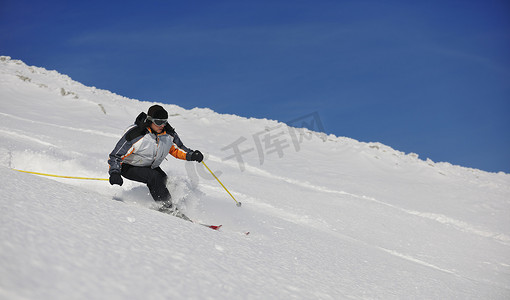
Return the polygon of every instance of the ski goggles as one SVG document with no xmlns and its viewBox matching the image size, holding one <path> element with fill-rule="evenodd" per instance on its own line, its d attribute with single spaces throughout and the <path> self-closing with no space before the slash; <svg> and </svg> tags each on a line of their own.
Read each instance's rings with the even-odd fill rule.
<svg viewBox="0 0 510 300">
<path fill-rule="evenodd" d="M 148 115 L 147 120 L 152 122 L 153 123 L 158 126 L 162 126 L 166 124 L 167 123 L 167 119 L 155 119 L 149 116 Z"/>
</svg>

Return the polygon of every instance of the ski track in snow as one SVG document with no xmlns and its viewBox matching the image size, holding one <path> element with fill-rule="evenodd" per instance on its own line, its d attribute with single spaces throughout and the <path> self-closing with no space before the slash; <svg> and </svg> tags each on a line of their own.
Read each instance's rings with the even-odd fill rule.
<svg viewBox="0 0 510 300">
<path fill-rule="evenodd" d="M 396 206 L 369 196 L 355 194 L 343 191 L 334 190 L 321 186 L 315 185 L 311 183 L 272 174 L 266 171 L 246 163 L 245 162 L 246 171 L 250 172 L 254 174 L 300 186 L 312 190 L 326 193 L 352 197 L 379 204 L 407 214 L 431 220 L 445 225 L 452 226 L 458 230 L 468 233 L 477 235 L 481 237 L 492 239 L 504 245 L 510 245 L 510 236 L 500 233 L 496 233 L 481 229 L 466 222 L 454 219 L 444 215 L 411 210 Z M 236 162 L 228 161 L 227 162 L 223 161 L 224 164 L 227 164 L 234 168 L 237 166 Z M 222 160 L 217 157 L 211 156 L 210 159 L 218 162 L 222 162 Z M 240 196 L 250 198 L 245 195 L 238 194 Z M 257 200 L 252 200 L 252 203 L 257 203 Z M 293 219 L 300 219 L 298 216 Z"/>
<path fill-rule="evenodd" d="M 426 267 L 472 281 L 477 282 L 479 280 L 460 275 L 454 270 L 447 269 L 414 257 L 407 254 L 403 254 L 397 251 L 374 245 L 362 240 L 336 231 L 327 223 L 311 219 L 305 215 L 298 215 L 263 202 L 263 199 L 255 198 L 245 194 L 233 191 L 232 193 L 239 199 L 243 199 L 243 203 L 249 203 L 250 206 L 265 214 L 280 218 L 297 225 L 308 226 L 334 236 L 338 238 L 347 240 L 382 252 L 395 257 Z M 403 209 L 377 200 L 366 196 L 357 195 L 340 191 L 329 190 L 329 189 L 312 185 L 304 182 L 301 186 L 313 189 L 322 192 L 333 193 L 370 201 L 401 211 L 414 216 L 423 217 L 444 224 L 450 224 L 451 220 L 441 222 L 435 218 L 421 215 L 417 212 Z M 469 225 L 464 224 L 463 228 L 455 227 L 455 228 L 462 231 L 476 234 L 483 237 L 494 238 L 490 235 L 485 232 L 473 231 L 465 230 Z M 299 181 L 269 174 L 270 178 L 281 180 L 295 184 Z M 220 193 L 223 188 L 210 185 L 201 185 L 206 188 Z M 263 170 L 257 169 L 256 173 L 268 174 Z M 509 245 L 506 242 L 495 239 L 505 245 Z M 257 168 L 246 168 L 252 170 Z"/>
<path fill-rule="evenodd" d="M 390 256 L 398 258 L 414 264 L 452 275 L 476 283 L 491 285 L 498 288 L 508 289 L 510 293 L 510 287 L 495 284 L 489 281 L 486 281 L 460 274 L 456 270 L 445 268 L 418 258 L 376 245 L 370 243 L 359 238 L 338 232 L 325 222 L 312 219 L 305 215 L 298 215 L 263 202 L 263 199 L 252 197 L 242 193 L 236 192 L 231 192 L 239 199 L 243 199 L 243 203 L 247 203 L 251 207 L 264 214 L 290 222 L 297 225 L 310 227 L 337 238 L 361 245 L 361 246 L 373 249 Z M 204 188 L 215 191 L 219 193 L 224 190 L 220 187 L 202 184 Z M 366 196 L 361 196 L 343 192 L 338 193 L 356 198 L 366 199 Z M 382 202 L 383 205 L 388 206 L 394 209 L 403 210 L 399 208 Z M 273 226 L 276 229 L 283 230 L 285 228 Z M 277 176 L 271 176 L 273 179 Z M 406 213 L 413 214 L 406 211 Z M 326 192 L 331 192 L 326 190 Z M 382 204 L 377 202 L 375 203 Z"/>
</svg>

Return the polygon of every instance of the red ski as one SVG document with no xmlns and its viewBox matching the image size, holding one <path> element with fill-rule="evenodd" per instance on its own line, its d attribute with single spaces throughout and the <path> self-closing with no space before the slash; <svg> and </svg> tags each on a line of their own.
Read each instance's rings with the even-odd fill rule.
<svg viewBox="0 0 510 300">
<path fill-rule="evenodd" d="M 217 225 L 219 226 L 213 225 L 209 225 L 198 223 L 199 224 L 206 227 L 210 228 L 214 230 L 218 230 L 223 226 L 221 225 Z"/>
</svg>

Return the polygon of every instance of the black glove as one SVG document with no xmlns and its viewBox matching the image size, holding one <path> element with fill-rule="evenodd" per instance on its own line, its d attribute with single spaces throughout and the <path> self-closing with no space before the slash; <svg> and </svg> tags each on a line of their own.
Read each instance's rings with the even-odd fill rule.
<svg viewBox="0 0 510 300">
<path fill-rule="evenodd" d="M 109 181 L 111 185 L 118 184 L 116 185 L 122 186 L 123 182 L 123 180 L 120 174 L 118 173 L 112 173 L 110 176 Z"/>
<path fill-rule="evenodd" d="M 196 161 L 200 163 L 203 159 L 203 154 L 198 150 L 196 150 L 192 152 L 188 152 L 186 156 L 186 160 L 189 161 Z"/>
</svg>

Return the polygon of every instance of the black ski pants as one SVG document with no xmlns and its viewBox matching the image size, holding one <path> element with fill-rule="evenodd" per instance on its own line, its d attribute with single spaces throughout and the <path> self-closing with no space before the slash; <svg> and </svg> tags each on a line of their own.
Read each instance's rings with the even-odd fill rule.
<svg viewBox="0 0 510 300">
<path fill-rule="evenodd" d="M 167 201 L 171 199 L 170 194 L 166 186 L 167 174 L 159 167 L 152 169 L 150 166 L 146 167 L 142 167 L 134 166 L 124 163 L 121 168 L 121 175 L 126 178 L 135 181 L 145 183 L 148 187 L 151 195 L 155 201 Z"/>
</svg>

